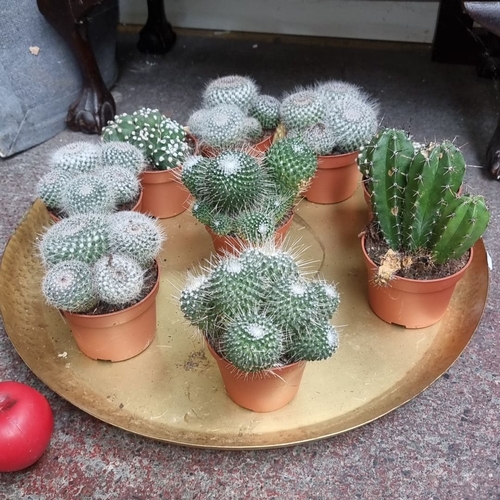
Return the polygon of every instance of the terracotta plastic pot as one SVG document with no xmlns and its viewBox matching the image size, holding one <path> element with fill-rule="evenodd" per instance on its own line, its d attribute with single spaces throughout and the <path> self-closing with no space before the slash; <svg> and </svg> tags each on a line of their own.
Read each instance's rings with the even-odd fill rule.
<svg viewBox="0 0 500 500">
<path fill-rule="evenodd" d="M 274 132 L 259 142 L 253 145 L 249 150 L 249 155 L 254 155 L 258 157 L 265 153 L 272 143 L 275 134 Z M 219 155 L 222 151 L 216 148 L 207 145 L 203 145 L 198 148 L 202 156 L 211 158 Z"/>
<path fill-rule="evenodd" d="M 260 413 L 275 411 L 287 405 L 297 394 L 305 367 L 307 362 L 302 361 L 279 368 L 250 374 L 240 371 L 233 365 L 219 356 L 207 342 L 208 349 L 216 361 L 223 380 L 227 395 L 237 404 L 242 407 Z"/>
<path fill-rule="evenodd" d="M 168 218 L 173 217 L 183 212 L 189 207 L 190 201 L 190 193 L 180 181 L 180 174 L 182 167 L 175 167 L 177 168 L 166 170 L 157 170 L 145 171 L 140 174 L 140 178 L 143 190 L 143 196 L 141 212 L 159 218 Z"/>
<path fill-rule="evenodd" d="M 458 272 L 445 278 L 430 280 L 418 280 L 396 277 L 386 286 L 381 286 L 374 283 L 377 267 L 367 254 L 365 248 L 365 239 L 363 235 L 361 243 L 364 259 L 368 272 L 368 300 L 371 308 L 377 316 L 386 322 L 403 326 L 411 329 L 424 328 L 439 322 L 446 312 L 456 285 L 463 276 L 472 261 L 473 249 L 471 249 L 470 257 L 466 265 Z"/>
<path fill-rule="evenodd" d="M 215 251 L 220 255 L 227 253 L 238 253 L 247 243 L 246 241 L 236 236 L 220 236 L 215 233 L 207 226 L 205 226 L 206 229 L 210 236 L 211 236 Z M 275 241 L 277 245 L 281 244 L 286 236 L 291 226 L 293 218 L 293 213 L 286 222 L 276 230 L 275 237 Z"/>
<path fill-rule="evenodd" d="M 156 331 L 156 298 L 159 289 L 160 277 L 158 273 L 157 282 L 149 294 L 140 302 L 126 309 L 112 313 L 99 315 L 92 315 L 78 314 L 61 311 L 69 326 L 79 348 L 86 356 L 96 360 L 121 361 L 129 359 L 143 352 L 153 341 Z"/>
<path fill-rule="evenodd" d="M 347 154 L 324 156 L 318 156 L 318 167 L 315 176 L 305 194 L 306 199 L 314 203 L 323 204 L 334 204 L 345 200 L 351 197 L 354 193 L 360 180 L 361 174 L 359 171 L 357 163 L 358 152 L 347 153 Z"/>
</svg>

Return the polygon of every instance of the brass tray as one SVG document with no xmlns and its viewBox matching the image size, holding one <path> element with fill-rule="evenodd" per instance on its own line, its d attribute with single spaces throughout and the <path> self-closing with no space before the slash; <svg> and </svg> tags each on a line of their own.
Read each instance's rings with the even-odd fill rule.
<svg viewBox="0 0 500 500">
<path fill-rule="evenodd" d="M 186 270 L 209 256 L 212 248 L 208 234 L 189 212 L 163 222 L 168 237 L 161 260 L 162 280 L 157 304 L 158 318 L 157 338 L 145 352 L 133 359 L 119 363 L 92 361 L 80 353 L 58 311 L 46 306 L 39 290 L 42 272 L 35 249 L 36 240 L 43 227 L 49 224 L 49 216 L 41 202 L 35 202 L 8 243 L 0 268 L 0 305 L 7 333 L 18 353 L 33 372 L 52 390 L 82 410 L 112 425 L 151 438 L 181 445 L 220 449 L 251 449 L 287 446 L 332 436 L 369 423 L 411 400 L 445 372 L 458 357 L 471 338 L 482 316 L 488 289 L 488 270 L 486 252 L 482 241 L 478 242 L 471 267 L 457 287 L 448 312 L 439 324 L 422 330 L 408 330 L 382 322 L 369 309 L 366 294 L 366 276 L 358 236 L 367 222 L 367 211 L 360 188 L 351 199 L 336 205 L 315 205 L 303 200 L 298 206 L 289 237 L 308 247 L 303 257 L 315 260 L 314 266 L 326 279 L 338 283 L 342 303 L 334 320 L 340 331 L 340 349 L 330 360 L 308 364 L 297 397 L 285 408 L 269 414 L 258 414 L 238 407 L 226 395 L 215 363 L 205 349 L 201 338 L 184 320 L 175 300 Z"/>
</svg>

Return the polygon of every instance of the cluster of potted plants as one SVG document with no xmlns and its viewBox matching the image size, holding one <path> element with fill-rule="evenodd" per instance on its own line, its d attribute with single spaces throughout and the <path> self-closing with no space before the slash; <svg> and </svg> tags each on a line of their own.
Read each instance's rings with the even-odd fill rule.
<svg viewBox="0 0 500 500">
<path fill-rule="evenodd" d="M 473 246 L 486 229 L 490 215 L 481 196 L 460 195 L 466 164 L 460 151 L 449 141 L 424 145 L 413 142 L 405 130 L 377 129 L 378 106 L 357 86 L 337 81 L 318 83 L 285 96 L 282 101 L 259 93 L 259 88 L 250 78 L 233 75 L 209 82 L 203 95 L 201 107 L 190 116 L 187 129 L 155 110 L 145 109 L 117 116 L 103 131 L 103 145 L 89 147 L 84 160 L 78 152 L 62 165 L 59 151 L 53 160 L 60 179 L 89 175 L 104 161 L 113 166 L 129 162 L 140 175 L 145 197 L 150 176 L 155 177 L 165 173 L 179 195 L 152 192 L 152 199 L 164 203 L 166 199 L 178 197 L 177 209 L 145 209 L 157 217 L 171 217 L 186 209 L 192 196 L 191 214 L 210 232 L 216 253 L 198 274 L 189 274 L 178 303 L 186 319 L 200 331 L 221 372 L 228 395 L 239 405 L 257 411 L 273 411 L 285 405 L 295 397 L 306 361 L 328 359 L 338 348 L 338 334 L 330 322 L 340 303 L 336 286 L 319 279 L 308 279 L 293 254 L 281 244 L 301 195 L 316 203 L 338 203 L 352 196 L 362 173 L 372 217 L 360 241 L 368 272 L 368 303 L 382 321 L 420 329 L 441 320 L 456 284 L 472 260 Z M 65 317 L 76 325 L 85 317 L 109 317 L 130 306 L 146 309 L 145 303 L 158 291 L 159 264 L 156 260 L 163 238 L 157 222 L 143 214 L 117 210 L 116 205 L 98 214 L 67 211 L 67 217 L 50 228 L 41 239 L 40 252 L 47 271 L 42 287 L 49 303 L 62 310 Z M 151 336 L 136 342 L 134 350 L 101 357 L 108 347 L 99 343 L 99 355 L 86 351 L 75 326 L 70 324 L 79 347 L 92 358 L 118 360 L 140 353 L 151 341 Z M 60 185 L 49 195 L 39 187 L 40 196 L 50 208 L 53 199 L 66 200 L 68 188 Z M 322 171 L 330 178 L 343 169 L 352 177 L 338 179 L 323 193 L 319 191 L 329 182 L 322 177 Z M 100 343 L 105 336 L 87 331 L 84 335 Z M 422 288 L 431 287 L 431 302 L 424 302 Z M 109 176 L 113 182 L 120 176 L 115 172 Z"/>
</svg>

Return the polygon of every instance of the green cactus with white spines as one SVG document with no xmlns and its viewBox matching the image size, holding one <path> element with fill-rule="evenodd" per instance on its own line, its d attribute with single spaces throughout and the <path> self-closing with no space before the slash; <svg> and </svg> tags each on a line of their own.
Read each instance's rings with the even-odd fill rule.
<svg viewBox="0 0 500 500">
<path fill-rule="evenodd" d="M 56 308 L 75 313 L 86 312 L 97 304 L 98 299 L 94 287 L 91 267 L 83 262 L 79 261 L 71 260 L 58 263 L 50 268 L 43 279 L 42 286 L 42 291 L 45 298 L 48 303 Z"/>
<path fill-rule="evenodd" d="M 234 217 L 231 215 L 216 209 L 212 209 L 208 221 L 208 225 L 214 233 L 220 236 L 225 236 L 233 234 L 235 230 Z"/>
<path fill-rule="evenodd" d="M 317 123 L 312 125 L 301 131 L 295 130 L 290 131 L 288 137 L 300 137 L 317 156 L 330 155 L 339 142 L 339 136 L 335 133 L 333 129 L 327 126 L 323 123 Z"/>
<path fill-rule="evenodd" d="M 310 126 L 323 121 L 326 110 L 325 104 L 323 98 L 315 92 L 310 90 L 301 90 L 291 94 L 284 98 L 280 106 L 280 119 L 288 131 L 295 129 L 302 130 Z"/>
<path fill-rule="evenodd" d="M 251 142 L 257 142 L 263 135 L 263 130 L 261 125 L 259 121 L 255 118 L 251 117 L 246 117 L 243 123 L 243 127 L 246 135 Z"/>
<path fill-rule="evenodd" d="M 253 101 L 249 111 L 250 115 L 258 120 L 264 130 L 273 130 L 278 126 L 280 118 L 279 109 L 280 111 L 280 101 L 275 97 L 268 95 L 258 95 Z"/>
<path fill-rule="evenodd" d="M 302 359 L 306 360 L 324 359 L 335 352 L 338 342 L 336 332 L 328 323 L 339 304 L 338 294 L 334 286 L 320 280 L 308 280 L 291 254 L 268 242 L 262 246 L 247 247 L 235 256 L 220 257 L 212 262 L 203 276 L 190 279 L 180 298 L 180 306 L 187 320 L 202 330 L 211 346 L 237 368 L 246 372 L 255 372 L 284 365 Z M 304 356 L 299 358 L 298 353 Z"/>
<path fill-rule="evenodd" d="M 96 169 L 101 163 L 101 150 L 100 145 L 82 141 L 78 141 L 66 145 L 59 148 L 53 153 L 50 161 L 52 168 L 63 170 L 76 175 L 83 173 L 89 173 Z"/>
<path fill-rule="evenodd" d="M 78 260 L 89 264 L 93 264 L 108 251 L 109 245 L 109 231 L 106 218 L 98 214 L 83 214 L 69 217 L 61 220 L 49 228 L 44 234 L 39 245 L 39 249 L 42 260 L 47 267 L 49 267 L 63 261 L 74 260 Z"/>
<path fill-rule="evenodd" d="M 248 210 L 240 213 L 235 219 L 235 233 L 241 238 L 248 241 L 257 242 L 261 242 L 270 238 L 274 235 L 276 228 L 276 219 L 273 214 L 265 210 L 261 211 Z"/>
<path fill-rule="evenodd" d="M 127 169 L 136 175 L 142 172 L 146 166 L 146 161 L 143 152 L 137 147 L 127 142 L 107 142 L 102 144 L 102 163 L 105 165 L 116 165 Z"/>
<path fill-rule="evenodd" d="M 110 165 L 96 171 L 96 175 L 100 178 L 104 180 L 111 189 L 114 196 L 114 206 L 119 205 L 133 201 L 137 199 L 140 193 L 140 183 L 135 173 L 127 168 L 116 165 Z"/>
<path fill-rule="evenodd" d="M 368 180 L 372 208 L 377 226 L 389 247 L 394 251 L 411 253 L 422 250 L 428 251 L 437 264 L 441 264 L 452 258 L 458 258 L 465 254 L 483 234 L 489 222 L 489 212 L 481 196 L 458 196 L 457 192 L 462 184 L 465 171 L 465 162 L 460 151 L 450 141 L 421 147 L 414 152 L 414 144 L 403 130 L 386 129 L 372 138 L 359 157 L 360 169 Z"/>
<path fill-rule="evenodd" d="M 201 198 L 206 190 L 205 179 L 206 181 L 207 173 L 211 168 L 211 158 L 205 158 L 199 155 L 189 155 L 186 159 L 182 169 L 181 177 L 181 181 L 195 198 Z"/>
<path fill-rule="evenodd" d="M 312 90 L 322 96 L 327 103 L 327 105 L 334 104 L 347 98 L 347 99 L 352 97 L 358 99 L 363 100 L 368 98 L 367 94 L 358 86 L 349 82 L 337 80 L 331 80 L 323 82 L 319 82 L 312 87 Z"/>
<path fill-rule="evenodd" d="M 287 190 L 291 190 L 297 193 L 306 185 L 315 174 L 317 167 L 317 160 L 314 152 L 301 138 L 295 137 L 285 137 L 271 145 L 271 147 L 267 150 L 264 161 L 264 165 L 273 180 L 278 187 L 280 191 Z"/>
<path fill-rule="evenodd" d="M 121 211 L 108 216 L 109 234 L 109 248 L 110 252 L 129 256 L 135 259 L 144 268 L 150 267 L 161 251 L 162 245 L 165 238 L 162 230 L 157 220 L 141 213 L 130 211 Z"/>
<path fill-rule="evenodd" d="M 93 270 L 93 280 L 96 293 L 100 300 L 111 305 L 123 306 L 136 300 L 140 295 L 144 286 L 144 271 L 140 264 L 133 258 L 125 255 L 115 254 L 110 254 L 104 256 L 95 263 Z"/>
<path fill-rule="evenodd" d="M 203 107 L 212 108 L 224 104 L 230 104 L 239 107 L 243 112 L 247 113 L 259 91 L 258 87 L 254 81 L 250 78 L 238 75 L 231 75 L 223 77 L 210 81 L 203 94 Z"/>
<path fill-rule="evenodd" d="M 186 132 L 179 123 L 163 115 L 157 109 L 141 108 L 130 115 L 125 113 L 118 115 L 103 128 L 102 136 L 103 142 L 127 142 L 140 149 L 149 163 L 157 170 L 167 170 L 181 166 L 189 150 Z"/>
<path fill-rule="evenodd" d="M 51 209 L 58 209 L 61 207 L 66 185 L 73 177 L 73 176 L 70 172 L 58 169 L 54 169 L 45 174 L 39 181 L 37 184 L 36 189 L 37 196 L 41 199 L 46 206 Z"/>
<path fill-rule="evenodd" d="M 69 215 L 73 215 L 91 213 L 110 213 L 116 208 L 116 194 L 114 188 L 108 183 L 106 179 L 98 175 L 92 174 L 82 174 L 68 182 L 65 186 L 61 206 L 65 213 Z"/>
</svg>

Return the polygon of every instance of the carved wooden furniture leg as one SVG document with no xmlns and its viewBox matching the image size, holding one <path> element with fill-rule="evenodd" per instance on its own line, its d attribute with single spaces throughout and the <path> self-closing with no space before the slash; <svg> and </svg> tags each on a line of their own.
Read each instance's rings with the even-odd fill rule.
<svg viewBox="0 0 500 500">
<path fill-rule="evenodd" d="M 148 14 L 148 18 L 146 23 L 140 32 L 137 47 L 141 52 L 156 54 L 165 54 L 172 48 L 176 40 L 176 35 L 166 17 L 163 0 L 147 0 Z"/>
<path fill-rule="evenodd" d="M 115 102 L 103 80 L 88 38 L 88 17 L 91 11 L 104 0 L 81 0 L 77 2 L 73 0 L 37 0 L 38 9 L 52 27 L 61 35 L 72 51 L 79 65 L 82 76 L 82 91 L 80 97 L 70 106 L 66 120 L 68 127 L 75 131 L 80 131 L 91 134 L 100 132 L 107 122 L 115 116 Z"/>
<path fill-rule="evenodd" d="M 500 6 L 498 2 L 476 1 L 464 1 L 463 6 L 468 15 L 475 21 L 495 35 L 500 36 Z M 497 126 L 488 145 L 486 155 L 486 166 L 494 177 L 500 181 L 500 117 Z"/>
</svg>

